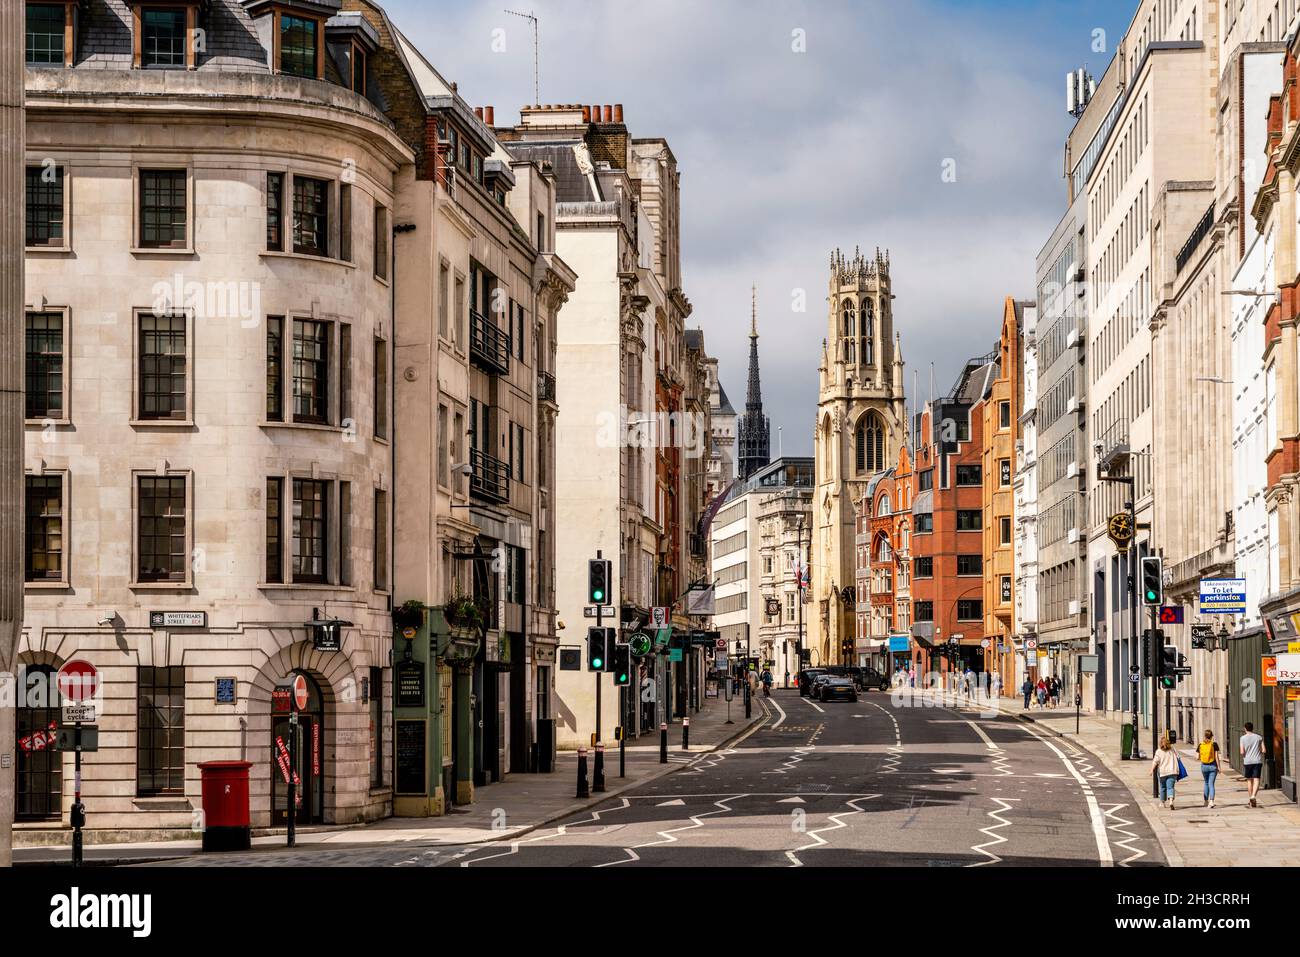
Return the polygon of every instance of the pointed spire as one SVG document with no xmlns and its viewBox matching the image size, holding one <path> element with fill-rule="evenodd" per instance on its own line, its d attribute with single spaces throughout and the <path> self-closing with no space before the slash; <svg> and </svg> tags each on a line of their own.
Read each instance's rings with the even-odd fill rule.
<svg viewBox="0 0 1300 957">
<path fill-rule="evenodd" d="M 758 354 L 758 336 L 756 324 L 756 283 L 751 289 L 751 324 L 748 380 L 745 412 L 740 419 L 738 430 L 739 449 L 738 472 L 740 478 L 746 478 L 770 462 L 770 422 L 763 412 Z"/>
<path fill-rule="evenodd" d="M 756 283 L 751 286 L 751 339 L 757 339 L 758 337 L 756 326 Z"/>
</svg>

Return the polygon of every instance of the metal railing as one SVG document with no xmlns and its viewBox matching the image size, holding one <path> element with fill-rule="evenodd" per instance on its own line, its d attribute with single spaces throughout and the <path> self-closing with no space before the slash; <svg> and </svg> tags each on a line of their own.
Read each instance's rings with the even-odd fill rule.
<svg viewBox="0 0 1300 957">
<path fill-rule="evenodd" d="M 470 327 L 470 345 L 471 359 L 489 371 L 506 376 L 509 372 L 510 354 L 510 341 L 508 336 L 493 322 L 481 313 L 471 310 Z"/>
<path fill-rule="evenodd" d="M 501 503 L 507 503 L 509 499 L 509 470 L 506 463 L 488 453 L 471 447 L 470 452 L 470 463 L 471 467 L 470 484 L 471 495 Z"/>
<path fill-rule="evenodd" d="M 1101 467 L 1108 469 L 1126 460 L 1130 454 L 1129 433 L 1129 423 L 1127 419 L 1121 419 L 1113 423 L 1097 437 L 1097 444 L 1101 446 L 1098 463 Z"/>
<path fill-rule="evenodd" d="M 1213 201 L 1194 228 L 1186 241 L 1176 256 L 1176 274 L 1181 272 L 1201 243 L 1211 231 L 1215 220 L 1215 205 Z"/>
<path fill-rule="evenodd" d="M 553 374 L 545 371 L 539 371 L 537 382 L 537 395 L 538 401 L 556 403 L 556 381 Z"/>
</svg>

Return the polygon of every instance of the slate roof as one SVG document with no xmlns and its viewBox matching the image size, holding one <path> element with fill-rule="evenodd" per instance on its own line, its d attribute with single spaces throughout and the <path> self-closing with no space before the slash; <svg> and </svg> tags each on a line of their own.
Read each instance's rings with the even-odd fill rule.
<svg viewBox="0 0 1300 957">
<path fill-rule="evenodd" d="M 268 73 L 267 53 L 261 44 L 252 21 L 238 0 L 212 0 L 204 22 L 206 50 L 198 52 L 197 67 L 199 71 L 227 71 Z M 132 19 L 129 7 L 123 0 L 88 0 L 74 60 L 74 69 L 130 69 L 132 60 Z"/>
<path fill-rule="evenodd" d="M 582 141 L 576 138 L 571 140 L 542 142 L 532 141 L 503 141 L 502 146 L 518 159 L 531 161 L 539 164 L 549 160 L 556 180 L 556 202 L 599 202 L 603 197 L 594 194 L 589 177 L 579 169 L 573 147 Z"/>
</svg>

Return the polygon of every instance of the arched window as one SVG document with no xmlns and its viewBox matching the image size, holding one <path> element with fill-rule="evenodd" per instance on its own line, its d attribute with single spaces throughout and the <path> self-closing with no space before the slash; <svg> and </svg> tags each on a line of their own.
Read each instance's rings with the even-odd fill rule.
<svg viewBox="0 0 1300 957">
<path fill-rule="evenodd" d="M 854 434 L 855 452 L 855 466 L 858 473 L 872 474 L 885 468 L 884 443 L 884 430 L 879 418 L 875 413 L 868 413 L 859 422 Z"/>
<path fill-rule="evenodd" d="M 877 513 L 878 516 L 886 516 L 891 514 L 891 504 L 889 496 L 886 494 L 881 496 Z"/>
<path fill-rule="evenodd" d="M 860 333 L 863 340 L 861 350 L 863 365 L 874 365 L 874 320 L 872 302 L 866 299 L 863 304 L 861 316 Z"/>
<path fill-rule="evenodd" d="M 849 338 L 853 337 L 856 320 L 855 310 L 852 301 L 845 301 L 843 305 L 842 312 L 841 336 L 844 338 Z"/>
<path fill-rule="evenodd" d="M 877 545 L 877 562 L 887 562 L 891 560 L 891 552 L 888 539 L 883 535 L 879 537 Z"/>
<path fill-rule="evenodd" d="M 17 728 L 15 818 L 21 821 L 58 820 L 62 805 L 62 753 L 54 748 L 61 717 L 61 704 L 53 666 L 32 664 L 20 667 L 18 679 L 19 702 L 16 710 Z"/>
<path fill-rule="evenodd" d="M 906 521 L 899 524 L 898 535 L 898 549 L 900 553 L 907 554 L 910 544 L 910 530 Z"/>
<path fill-rule="evenodd" d="M 872 301 L 868 299 L 863 302 L 863 307 L 861 312 L 860 335 L 864 338 L 872 338 L 874 334 L 873 330 L 874 320 L 874 311 Z"/>
</svg>

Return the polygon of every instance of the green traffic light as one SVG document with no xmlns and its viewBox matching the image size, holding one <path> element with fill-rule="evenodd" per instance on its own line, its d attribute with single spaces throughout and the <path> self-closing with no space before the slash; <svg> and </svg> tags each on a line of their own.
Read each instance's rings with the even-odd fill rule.
<svg viewBox="0 0 1300 957">
<path fill-rule="evenodd" d="M 595 589 L 592 593 L 593 600 L 598 602 L 602 602 L 604 598 L 604 592 L 599 589 Z"/>
</svg>

